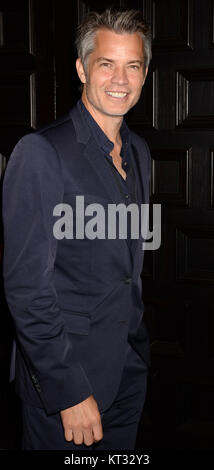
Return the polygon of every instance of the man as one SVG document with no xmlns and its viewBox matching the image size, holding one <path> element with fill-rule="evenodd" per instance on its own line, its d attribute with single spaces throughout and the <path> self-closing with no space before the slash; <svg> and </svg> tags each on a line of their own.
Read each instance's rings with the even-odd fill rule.
<svg viewBox="0 0 214 470">
<path fill-rule="evenodd" d="M 122 117 L 138 102 L 146 76 L 151 55 L 151 41 L 149 27 L 143 22 L 141 13 L 133 10 L 124 12 L 108 10 L 101 14 L 90 13 L 78 28 L 77 39 L 78 58 L 76 62 L 77 73 L 83 86 L 82 98 L 69 113 L 49 126 L 21 139 L 15 148 L 9 162 L 4 183 L 4 201 L 3 208 L 5 235 L 4 275 L 6 296 L 16 330 L 16 358 L 12 357 L 11 370 L 15 367 L 16 390 L 21 399 L 23 424 L 23 449 L 98 449 L 134 449 L 137 431 L 146 393 L 146 380 L 149 361 L 148 338 L 142 318 L 143 306 L 141 295 L 141 275 L 143 261 L 142 238 L 107 238 L 106 233 L 100 238 L 83 236 L 80 225 L 82 207 L 76 205 L 77 197 L 84 196 L 85 207 L 93 203 L 106 209 L 108 204 L 122 204 L 126 207 L 131 203 L 139 204 L 148 203 L 150 161 L 149 150 L 144 140 L 129 130 Z M 71 207 L 76 236 L 67 233 L 68 223 L 55 217 L 64 214 Z M 61 231 L 55 227 L 61 222 Z M 59 207 L 63 207 L 64 213 L 59 212 Z"/>
</svg>

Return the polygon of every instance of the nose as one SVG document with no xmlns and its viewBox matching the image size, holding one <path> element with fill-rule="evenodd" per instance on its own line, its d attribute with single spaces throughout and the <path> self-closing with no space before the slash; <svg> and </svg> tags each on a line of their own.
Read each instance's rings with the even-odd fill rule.
<svg viewBox="0 0 214 470">
<path fill-rule="evenodd" d="M 118 66 L 116 68 L 115 66 L 114 72 L 112 76 L 112 83 L 113 83 L 117 84 L 122 85 L 128 84 L 128 81 L 127 72 L 125 68 L 126 67 Z"/>
</svg>

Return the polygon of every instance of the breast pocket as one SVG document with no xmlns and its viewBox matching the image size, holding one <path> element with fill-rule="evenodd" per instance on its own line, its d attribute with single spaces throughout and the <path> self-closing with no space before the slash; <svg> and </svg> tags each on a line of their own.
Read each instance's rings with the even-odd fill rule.
<svg viewBox="0 0 214 470">
<path fill-rule="evenodd" d="M 77 312 L 66 311 L 62 311 L 62 314 L 64 318 L 65 323 L 65 327 L 67 332 L 81 335 L 88 335 L 90 330 L 90 316 L 87 314 L 85 314 Z"/>
</svg>

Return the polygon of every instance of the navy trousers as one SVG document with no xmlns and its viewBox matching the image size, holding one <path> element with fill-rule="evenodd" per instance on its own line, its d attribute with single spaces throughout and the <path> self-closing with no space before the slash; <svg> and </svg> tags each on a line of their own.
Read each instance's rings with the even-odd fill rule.
<svg viewBox="0 0 214 470">
<path fill-rule="evenodd" d="M 101 415 L 103 430 L 103 437 L 100 441 L 89 446 L 82 444 L 75 444 L 73 441 L 67 442 L 64 437 L 64 431 L 59 413 L 48 416 L 42 408 L 34 408 L 21 400 L 22 418 L 22 450 L 65 450 L 69 451 L 80 450 L 111 450 L 113 449 L 134 450 L 137 435 L 138 427 L 142 412 L 146 394 L 147 376 L 147 367 L 138 354 L 134 350 L 128 343 L 126 361 L 118 391 L 115 399 L 111 406 Z"/>
</svg>

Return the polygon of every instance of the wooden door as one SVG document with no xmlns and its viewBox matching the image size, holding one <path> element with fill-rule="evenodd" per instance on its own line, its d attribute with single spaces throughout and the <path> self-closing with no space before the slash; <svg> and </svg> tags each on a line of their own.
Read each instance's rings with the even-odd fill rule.
<svg viewBox="0 0 214 470">
<path fill-rule="evenodd" d="M 55 85 L 54 62 L 54 1 L 29 0 L 0 0 L 0 174 L 2 183 L 4 170 L 10 154 L 17 141 L 25 134 L 55 118 Z M 1 284 L 0 303 L 1 319 L 0 342 L 0 360 L 1 388 L 0 392 L 1 410 L 0 448 L 17 448 L 20 444 L 20 428 L 19 407 L 12 386 L 8 384 L 10 355 L 13 333 L 13 327 L 3 293 L 2 270 L 1 273 Z M 3 232 L 1 223 L 0 252 L 0 265 L 2 261 L 3 245 Z"/>
<path fill-rule="evenodd" d="M 160 203 L 162 208 L 162 242 L 159 250 L 146 252 L 144 270 L 142 274 L 144 301 L 146 305 L 145 317 L 150 334 L 152 355 L 152 365 L 149 376 L 147 399 L 139 430 L 137 446 L 155 449 L 213 449 L 214 409 L 213 405 L 214 309 L 213 295 L 214 291 L 214 139 L 213 135 L 214 109 L 214 0 L 125 0 L 111 2 L 94 0 L 60 0 L 0 1 L 0 153 L 7 158 L 18 139 L 24 134 L 64 113 L 72 106 L 79 96 L 75 64 L 76 53 L 74 46 L 75 29 L 78 23 L 90 9 L 101 10 L 110 5 L 142 9 L 145 17 L 152 25 L 153 37 L 153 58 L 140 101 L 127 117 L 129 126 L 146 139 L 151 150 L 153 164 L 151 191 L 151 203 Z M 4 378 L 8 365 L 8 348 L 1 332 L 4 347 L 0 353 L 4 363 Z M 10 330 L 6 308 L 2 303 L 8 335 Z M 3 446 L 15 445 L 2 436 Z M 6 403 L 7 388 L 2 399 Z"/>
<path fill-rule="evenodd" d="M 146 317 L 151 337 L 152 363 L 147 399 L 141 430 L 146 442 L 156 449 L 214 449 L 214 408 L 213 403 L 214 381 L 213 367 L 214 347 L 214 211 L 214 167 L 213 163 L 214 153 L 214 28 L 213 24 L 214 2 L 207 0 L 155 0 L 142 2 L 147 18 L 151 22 L 153 31 L 153 58 L 148 79 L 139 104 L 130 117 L 130 125 L 147 139 L 150 147 L 153 161 L 151 195 L 151 203 L 162 203 L 162 242 L 159 251 L 147 251 L 143 277 L 144 295 L 147 306 Z"/>
</svg>

